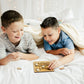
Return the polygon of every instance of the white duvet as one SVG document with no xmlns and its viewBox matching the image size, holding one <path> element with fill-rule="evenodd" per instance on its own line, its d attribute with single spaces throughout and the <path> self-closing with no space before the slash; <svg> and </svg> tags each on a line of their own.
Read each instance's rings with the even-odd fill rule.
<svg viewBox="0 0 84 84">
<path fill-rule="evenodd" d="M 66 65 L 65 65 L 63 70 L 61 70 L 58 68 L 54 70 L 56 71 L 52 72 L 46 72 L 38 73 L 34 73 L 33 64 L 34 61 L 44 61 L 48 60 L 57 59 L 61 57 L 62 56 L 56 56 L 49 54 L 45 54 L 45 53 L 44 49 L 42 48 L 40 48 L 41 53 L 44 53 L 44 55 L 43 56 L 39 56 L 41 57 L 37 60 L 29 61 L 25 60 L 15 61 L 11 62 L 6 65 L 2 66 L 0 66 L 0 84 L 84 84 L 84 56 L 80 54 L 80 52 L 76 50 L 75 53 L 75 57 L 74 61 L 73 61 L 70 63 Z M 20 68 L 20 70 L 16 69 L 19 68 Z"/>
</svg>

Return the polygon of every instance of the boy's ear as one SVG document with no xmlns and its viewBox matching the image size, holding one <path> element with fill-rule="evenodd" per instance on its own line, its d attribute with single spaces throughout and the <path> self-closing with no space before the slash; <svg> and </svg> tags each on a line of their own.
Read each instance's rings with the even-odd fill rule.
<svg viewBox="0 0 84 84">
<path fill-rule="evenodd" d="M 1 27 L 2 30 L 5 34 L 6 29 L 2 26 Z"/>
<path fill-rule="evenodd" d="M 59 34 L 61 30 L 59 26 L 58 28 L 58 32 Z"/>
</svg>

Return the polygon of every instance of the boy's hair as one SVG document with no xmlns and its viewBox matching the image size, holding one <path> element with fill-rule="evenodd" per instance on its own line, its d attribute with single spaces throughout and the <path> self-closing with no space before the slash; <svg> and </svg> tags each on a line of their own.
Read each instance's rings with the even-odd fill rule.
<svg viewBox="0 0 84 84">
<path fill-rule="evenodd" d="M 19 21 L 23 21 L 23 19 L 22 15 L 19 15 L 21 14 L 14 10 L 9 10 L 5 12 L 4 12 L 1 17 L 1 21 L 2 27 L 3 25 L 6 29 L 11 23 Z"/>
<path fill-rule="evenodd" d="M 48 17 L 45 19 L 44 20 L 42 23 L 41 25 L 40 23 L 41 28 L 46 28 L 51 27 L 57 29 L 58 26 L 59 28 L 59 24 L 56 18 L 54 17 Z"/>
</svg>

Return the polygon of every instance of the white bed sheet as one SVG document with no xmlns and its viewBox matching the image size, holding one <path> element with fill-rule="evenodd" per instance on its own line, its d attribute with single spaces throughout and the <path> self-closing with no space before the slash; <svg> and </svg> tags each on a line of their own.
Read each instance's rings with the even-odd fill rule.
<svg viewBox="0 0 84 84">
<path fill-rule="evenodd" d="M 61 56 L 56 56 L 49 54 L 44 54 L 44 56 L 42 56 L 37 60 L 30 61 L 24 60 L 17 61 L 11 62 L 6 65 L 2 66 L 0 66 L 0 84 L 84 84 L 84 56 L 80 54 L 80 52 L 76 50 L 75 53 L 75 57 L 74 61 L 73 61 L 70 63 L 66 65 L 65 65 L 63 70 L 61 70 L 58 68 L 54 70 L 56 71 L 52 72 L 46 72 L 38 73 L 34 73 L 33 64 L 34 61 L 45 61 L 55 59 L 57 59 Z M 42 52 L 40 53 L 45 53 L 44 49 L 42 48 L 38 49 Z M 22 68 L 20 69 L 22 70 L 17 70 L 18 67 Z"/>
</svg>

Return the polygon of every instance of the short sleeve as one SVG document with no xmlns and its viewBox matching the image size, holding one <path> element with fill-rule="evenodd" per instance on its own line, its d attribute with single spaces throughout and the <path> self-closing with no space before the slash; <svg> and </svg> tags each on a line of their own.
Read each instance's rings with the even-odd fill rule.
<svg viewBox="0 0 84 84">
<path fill-rule="evenodd" d="M 71 40 L 69 36 L 68 38 L 64 40 L 64 47 L 70 49 L 74 49 L 74 44 L 72 40 Z"/>
<path fill-rule="evenodd" d="M 45 51 L 49 50 L 53 50 L 52 49 L 48 42 L 44 40 L 44 47 Z"/>
</svg>

